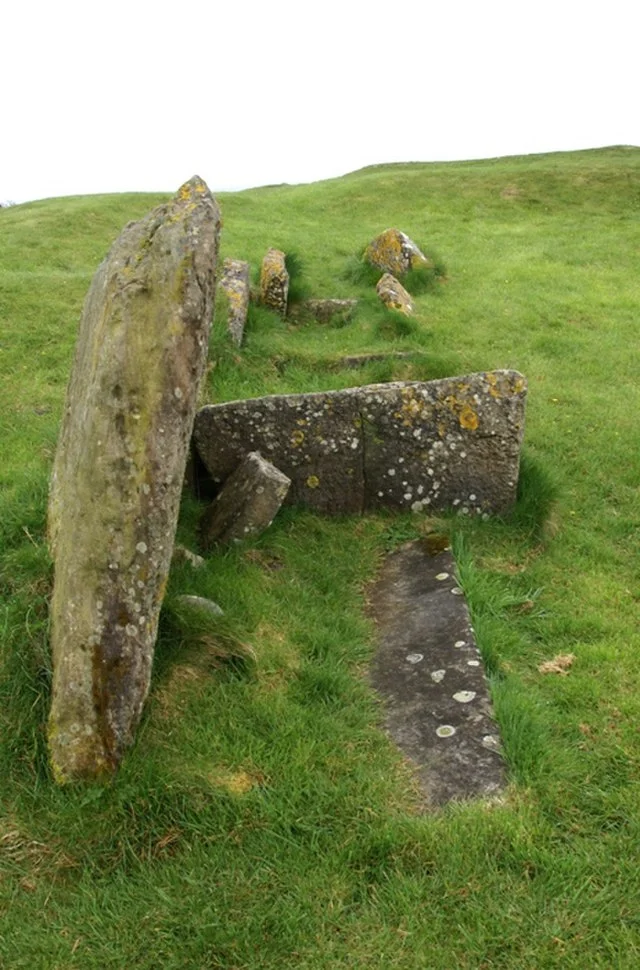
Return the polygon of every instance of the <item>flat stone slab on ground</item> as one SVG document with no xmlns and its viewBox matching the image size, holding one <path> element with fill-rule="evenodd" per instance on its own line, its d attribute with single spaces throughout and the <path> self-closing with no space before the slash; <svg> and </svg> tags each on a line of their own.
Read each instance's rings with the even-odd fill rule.
<svg viewBox="0 0 640 970">
<path fill-rule="evenodd" d="M 389 555 L 370 593 L 371 613 L 378 626 L 379 646 L 371 668 L 370 681 L 386 703 L 386 727 L 399 748 L 415 763 L 427 805 L 436 807 L 453 800 L 497 796 L 505 786 L 505 769 L 482 662 L 475 640 L 464 596 L 455 579 L 455 561 L 449 548 L 431 553 L 427 539 L 405 544 Z"/>
</svg>

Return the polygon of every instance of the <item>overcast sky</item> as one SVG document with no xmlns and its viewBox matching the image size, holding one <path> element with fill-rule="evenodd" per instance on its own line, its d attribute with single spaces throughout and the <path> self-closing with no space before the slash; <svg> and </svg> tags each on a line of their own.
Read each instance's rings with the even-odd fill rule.
<svg viewBox="0 0 640 970">
<path fill-rule="evenodd" d="M 173 191 L 194 173 L 202 176 L 214 192 L 275 183 L 316 181 L 380 162 L 455 160 L 640 143 L 637 9 L 631 0 L 610 0 L 606 4 L 560 0 L 523 3 L 516 0 L 406 0 L 392 4 L 346 0 L 276 0 L 192 0 L 182 3 L 140 0 L 108 0 L 101 4 L 71 0 L 4 4 L 0 17 L 0 102 L 2 109 L 0 156 L 0 201 L 21 201 L 62 195 L 130 191 Z"/>
</svg>

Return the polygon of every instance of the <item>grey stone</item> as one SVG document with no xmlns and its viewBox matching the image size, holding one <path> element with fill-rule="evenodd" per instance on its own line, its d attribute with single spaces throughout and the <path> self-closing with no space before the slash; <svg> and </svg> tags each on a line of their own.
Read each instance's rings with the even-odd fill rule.
<svg viewBox="0 0 640 970">
<path fill-rule="evenodd" d="M 189 594 L 182 594 L 174 597 L 174 603 L 183 618 L 191 614 L 205 618 L 218 617 L 224 615 L 222 608 L 215 602 L 207 598 Z"/>
<path fill-rule="evenodd" d="M 354 299 L 308 299 L 299 304 L 291 314 L 297 319 L 311 318 L 320 324 L 345 324 L 352 318 L 357 307 L 358 301 Z"/>
<path fill-rule="evenodd" d="M 416 358 L 416 353 L 412 351 L 405 352 L 401 351 L 390 351 L 383 353 L 368 353 L 342 357 L 337 362 L 337 366 L 349 369 L 354 369 L 374 363 L 397 360 L 412 360 Z"/>
<path fill-rule="evenodd" d="M 402 276 L 412 269 L 423 267 L 432 267 L 432 263 L 407 234 L 399 230 L 392 228 L 386 230 L 374 239 L 365 250 L 364 259 L 373 266 L 395 276 Z"/>
<path fill-rule="evenodd" d="M 47 528 L 56 572 L 50 613 L 53 662 L 53 694 L 49 725 L 49 749 L 54 776 L 59 783 L 81 778 L 93 779 L 113 773 L 134 736 L 148 689 L 159 614 L 170 565 L 190 434 L 208 347 L 220 224 L 219 210 L 204 182 L 196 177 L 182 187 L 173 200 L 126 227 L 95 274 L 85 302 L 52 477 Z"/>
<path fill-rule="evenodd" d="M 482 661 L 477 647 L 465 600 L 455 578 L 456 566 L 450 550 L 434 551 L 424 540 L 403 545 L 388 556 L 369 596 L 370 608 L 377 625 L 378 648 L 371 667 L 371 683 L 385 700 L 386 728 L 401 750 L 415 763 L 427 806 L 438 806 L 455 799 L 500 796 L 506 780 L 498 727 L 495 723 Z"/>
<path fill-rule="evenodd" d="M 205 565 L 205 560 L 200 556 L 194 553 L 184 546 L 177 544 L 174 547 L 172 557 L 172 563 L 187 563 L 194 568 L 200 568 Z"/>
<path fill-rule="evenodd" d="M 526 380 L 515 371 L 498 371 L 427 382 L 401 382 L 364 386 L 333 392 L 275 396 L 206 406 L 197 413 L 194 428 L 194 443 L 212 478 L 222 484 L 249 450 L 259 451 L 292 479 L 287 501 L 330 514 L 358 513 L 367 508 L 388 507 L 418 512 L 455 509 L 465 516 L 507 512 L 515 500 L 524 423 Z"/>
<path fill-rule="evenodd" d="M 227 327 L 233 341 L 238 348 L 242 344 L 249 306 L 250 298 L 249 263 L 245 261 L 233 259 L 225 259 L 223 265 L 223 271 L 220 282 L 220 286 L 227 298 L 228 306 Z"/>
<path fill-rule="evenodd" d="M 411 296 L 398 280 L 394 276 L 389 273 L 385 273 L 377 283 L 376 290 L 381 301 L 387 308 L 411 316 L 414 312 L 414 305 Z"/>
<path fill-rule="evenodd" d="M 284 501 L 290 485 L 290 479 L 256 452 L 249 452 L 230 476 L 221 491 L 205 513 L 201 523 L 201 538 L 203 547 L 208 548 L 216 543 L 227 544 L 255 537 L 268 527 Z"/>
<path fill-rule="evenodd" d="M 268 250 L 261 265 L 260 286 L 260 297 L 262 304 L 282 316 L 286 316 L 288 299 L 289 277 L 285 262 L 285 253 L 273 248 Z"/>
</svg>

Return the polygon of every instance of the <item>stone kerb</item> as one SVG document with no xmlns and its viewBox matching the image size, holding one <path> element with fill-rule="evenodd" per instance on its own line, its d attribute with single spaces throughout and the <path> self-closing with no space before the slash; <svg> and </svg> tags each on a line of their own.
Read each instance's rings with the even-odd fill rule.
<svg viewBox="0 0 640 970">
<path fill-rule="evenodd" d="M 208 348 L 220 225 L 219 210 L 205 183 L 196 177 L 182 187 L 172 201 L 125 228 L 94 276 L 84 306 L 52 477 L 48 514 L 48 535 L 56 572 L 50 613 L 53 662 L 53 692 L 49 726 L 50 758 L 57 782 L 96 778 L 114 772 L 133 737 L 148 690 L 160 608 L 170 566 L 189 440 Z"/>
<path fill-rule="evenodd" d="M 497 371 L 428 382 L 387 383 L 323 393 L 274 396 L 207 406 L 197 413 L 193 435 L 198 452 L 214 481 L 224 483 L 249 451 L 258 451 L 292 480 L 287 504 L 300 504 L 328 514 L 356 513 L 379 507 L 418 511 L 456 509 L 462 514 L 479 515 L 506 512 L 515 501 L 524 424 L 526 380 L 515 371 Z"/>
</svg>

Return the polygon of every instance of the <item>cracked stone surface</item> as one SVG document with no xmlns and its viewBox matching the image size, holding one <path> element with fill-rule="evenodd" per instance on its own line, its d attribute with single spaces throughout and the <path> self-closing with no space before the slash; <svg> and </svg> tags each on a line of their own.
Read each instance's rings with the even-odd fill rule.
<svg viewBox="0 0 640 970">
<path fill-rule="evenodd" d="M 526 380 L 515 371 L 496 371 L 427 382 L 399 382 L 358 387 L 337 391 L 265 397 L 206 406 L 197 413 L 193 439 L 203 462 L 215 483 L 223 484 L 249 451 L 258 451 L 292 480 L 287 504 L 300 504 L 328 514 L 358 513 L 370 508 L 385 507 L 419 512 L 454 508 L 462 515 L 483 515 L 506 512 L 515 501 L 524 424 Z"/>
<path fill-rule="evenodd" d="M 428 541 L 421 540 L 403 545 L 388 556 L 370 594 L 371 612 L 377 624 L 379 646 L 370 671 L 371 682 L 385 702 L 386 728 L 397 745 L 415 765 L 427 805 L 437 807 L 453 800 L 498 796 L 505 786 L 505 769 L 482 661 L 477 647 L 465 599 L 455 579 L 455 561 L 449 548 L 432 553 Z"/>
</svg>

